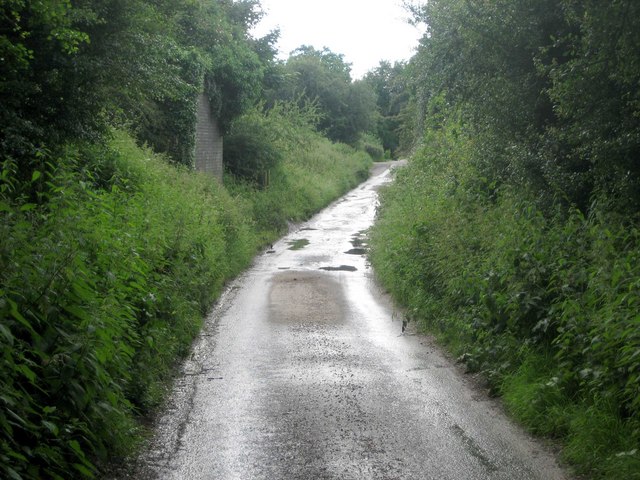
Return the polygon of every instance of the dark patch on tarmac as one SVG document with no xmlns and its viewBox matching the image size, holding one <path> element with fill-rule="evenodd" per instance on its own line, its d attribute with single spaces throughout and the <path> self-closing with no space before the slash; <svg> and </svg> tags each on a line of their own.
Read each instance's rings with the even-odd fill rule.
<svg viewBox="0 0 640 480">
<path fill-rule="evenodd" d="M 362 248 L 354 248 L 345 252 L 346 254 L 355 255 L 365 255 L 366 253 L 366 249 Z"/>
<path fill-rule="evenodd" d="M 358 248 L 367 246 L 366 238 L 367 230 L 363 230 L 352 236 L 352 238 L 351 242 L 353 246 L 353 247 Z"/>
<path fill-rule="evenodd" d="M 455 424 L 450 427 L 454 434 L 462 440 L 466 450 L 473 456 L 478 459 L 483 466 L 490 472 L 494 472 L 498 471 L 497 466 L 491 461 L 487 455 L 474 439 L 469 436 L 459 425 Z"/>
<path fill-rule="evenodd" d="M 344 265 L 343 265 L 336 267 L 334 266 L 320 267 L 320 270 L 329 271 L 342 271 L 353 272 L 357 271 L 357 268 L 352 266 Z"/>
<path fill-rule="evenodd" d="M 310 243 L 309 240 L 305 239 L 294 239 L 296 240 L 289 241 L 288 244 L 290 245 L 289 250 L 300 250 L 306 247 Z"/>
</svg>

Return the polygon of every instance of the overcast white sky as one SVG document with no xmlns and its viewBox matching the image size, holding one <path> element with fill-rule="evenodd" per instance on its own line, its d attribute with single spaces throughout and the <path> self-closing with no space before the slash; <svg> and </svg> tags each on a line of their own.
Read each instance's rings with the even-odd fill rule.
<svg viewBox="0 0 640 480">
<path fill-rule="evenodd" d="M 421 34 L 419 30 L 407 23 L 408 13 L 402 8 L 402 0 L 260 0 L 266 15 L 254 31 L 254 36 L 259 37 L 276 28 L 280 27 L 280 40 L 278 44 L 281 59 L 286 59 L 291 51 L 302 45 L 311 45 L 317 49 L 328 47 L 332 52 L 342 54 L 347 62 L 352 64 L 352 78 L 360 78 L 368 71 L 376 67 L 381 60 L 408 60 L 413 54 Z"/>
</svg>

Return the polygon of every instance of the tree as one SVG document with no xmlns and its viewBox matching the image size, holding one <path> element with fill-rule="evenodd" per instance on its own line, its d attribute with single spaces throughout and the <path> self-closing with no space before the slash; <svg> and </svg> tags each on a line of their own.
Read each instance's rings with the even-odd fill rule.
<svg viewBox="0 0 640 480">
<path fill-rule="evenodd" d="M 638 153 L 638 80 L 640 76 L 639 6 L 633 1 L 619 0 L 605 4 L 601 2 L 502 0 L 494 2 L 476 2 L 468 0 L 434 0 L 413 9 L 417 20 L 427 23 L 428 29 L 410 66 L 414 72 L 415 105 L 427 106 L 432 100 L 462 111 L 468 129 L 473 129 L 476 140 L 475 161 L 482 175 L 498 185 L 509 184 L 528 189 L 545 205 L 561 199 L 586 211 L 595 197 L 601 194 L 623 206 L 640 208 L 639 172 L 635 159 Z M 418 107 L 416 111 L 423 121 L 429 108 Z"/>
<path fill-rule="evenodd" d="M 303 103 L 311 101 L 317 104 L 321 117 L 318 128 L 334 141 L 352 144 L 356 142 L 360 134 L 373 128 L 373 122 L 375 111 L 375 98 L 369 90 L 368 86 L 360 82 L 351 82 L 350 65 L 344 61 L 343 55 L 334 53 L 326 48 L 320 51 L 308 46 L 302 46 L 293 52 L 286 63 L 285 70 L 285 79 L 278 94 L 281 99 L 290 100 L 298 100 Z"/>
<path fill-rule="evenodd" d="M 96 112 L 87 98 L 73 94 L 76 85 L 75 64 L 79 50 L 89 42 L 88 35 L 74 26 L 75 21 L 85 15 L 66 2 L 52 0 L 37 2 L 27 2 L 16 0 L 5 0 L 0 5 L 0 58 L 0 132 L 0 160 L 7 171 L 14 171 L 19 181 L 30 178 L 32 170 L 43 169 L 48 146 L 84 133 L 94 125 L 93 116 Z"/>
<path fill-rule="evenodd" d="M 562 2 L 565 26 L 538 58 L 539 72 L 549 80 L 548 92 L 557 120 L 545 133 L 543 155 L 550 183 L 569 194 L 569 198 L 586 210 L 595 195 L 613 203 L 617 209 L 636 214 L 640 208 L 640 88 L 640 4 L 631 0 L 618 0 L 604 3 L 593 0 L 578 2 L 566 0 Z"/>
<path fill-rule="evenodd" d="M 0 52 L 4 60 L 0 66 L 0 121 L 3 127 L 0 145 L 0 157 L 15 162 L 19 178 L 28 179 L 33 169 L 44 170 L 48 154 L 70 141 L 98 140 L 111 124 L 133 129 L 140 140 L 168 153 L 176 161 L 188 164 L 192 162 L 195 123 L 195 104 L 197 95 L 204 87 L 223 129 L 228 128 L 230 121 L 251 106 L 261 94 L 264 75 L 273 59 L 272 37 L 255 40 L 250 37 L 249 29 L 260 17 L 257 0 L 224 1 L 78 0 L 26 2 L 19 0 L 5 0 L 2 4 Z"/>
<path fill-rule="evenodd" d="M 383 144 L 384 149 L 394 154 L 400 146 L 400 131 L 402 123 L 401 115 L 407 107 L 409 99 L 409 90 L 407 86 L 407 80 L 405 76 L 406 66 L 404 62 L 398 62 L 393 65 L 386 61 L 381 61 L 378 67 L 367 73 L 364 79 L 376 94 L 376 102 L 380 116 L 377 121 L 377 134 Z"/>
</svg>

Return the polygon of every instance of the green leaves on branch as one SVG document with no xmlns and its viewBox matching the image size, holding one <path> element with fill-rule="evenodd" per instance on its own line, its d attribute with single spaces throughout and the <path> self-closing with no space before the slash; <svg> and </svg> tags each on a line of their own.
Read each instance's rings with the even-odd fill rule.
<svg viewBox="0 0 640 480">
<path fill-rule="evenodd" d="M 414 141 L 413 137 L 414 133 L 406 115 L 407 111 L 410 107 L 409 102 L 409 92 L 408 83 L 410 82 L 409 71 L 404 63 L 397 63 L 392 66 L 389 62 L 382 61 L 378 67 L 367 73 L 364 80 L 372 89 L 375 93 L 378 112 L 376 133 L 383 143 L 383 149 L 393 156 L 401 146 L 409 150 Z M 403 135 L 403 131 L 409 132 L 409 136 Z"/>
<path fill-rule="evenodd" d="M 334 53 L 327 49 L 317 50 L 310 46 L 303 46 L 292 52 L 284 67 L 284 79 L 273 94 L 276 99 L 306 103 L 313 103 L 317 106 L 320 117 L 317 128 L 333 141 L 354 145 L 362 134 L 375 130 L 376 101 L 374 91 L 363 81 L 351 81 L 350 66 L 344 60 L 343 55 Z"/>
<path fill-rule="evenodd" d="M 125 127 L 135 132 L 139 139 L 168 154 L 179 163 L 192 164 L 195 123 L 195 104 L 197 95 L 204 89 L 212 101 L 214 113 L 224 128 L 255 101 L 261 92 L 266 65 L 273 60 L 268 48 L 249 37 L 248 31 L 260 15 L 256 1 L 152 2 L 147 0 L 67 1 L 37 1 L 6 0 L 2 3 L 0 45 L 0 123 L 3 127 L 3 139 L 0 145 L 0 156 L 17 158 L 23 180 L 28 177 L 31 168 L 43 169 L 32 161 L 36 151 L 44 147 L 54 152 L 69 140 L 84 139 L 95 140 L 104 136 L 109 126 Z"/>
<path fill-rule="evenodd" d="M 426 23 L 428 32 L 410 66 L 414 73 L 413 85 L 418 125 L 424 124 L 431 101 L 444 95 L 447 103 L 464 112 L 466 127 L 473 130 L 478 142 L 478 153 L 473 160 L 482 168 L 482 175 L 529 190 L 542 207 L 560 199 L 586 212 L 596 196 L 604 196 L 618 209 L 631 213 L 640 209 L 640 170 L 635 159 L 640 151 L 639 95 L 637 85 L 640 80 L 640 15 L 638 2 L 622 0 L 606 3 L 545 0 L 532 5 L 529 1 L 470 2 L 465 0 L 436 0 L 414 9 L 417 19 Z"/>
</svg>

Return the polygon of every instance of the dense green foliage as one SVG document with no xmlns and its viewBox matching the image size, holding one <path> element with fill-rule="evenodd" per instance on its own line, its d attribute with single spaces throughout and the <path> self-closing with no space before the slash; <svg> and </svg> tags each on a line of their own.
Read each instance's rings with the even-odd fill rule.
<svg viewBox="0 0 640 480">
<path fill-rule="evenodd" d="M 257 0 L 46 0 L 40 1 L 0 0 L 0 465 L 0 477 L 13 479 L 92 478 L 108 463 L 130 454 L 142 431 L 140 418 L 152 412 L 162 399 L 178 359 L 187 352 L 204 316 L 225 283 L 247 265 L 259 248 L 283 232 L 289 222 L 303 219 L 366 177 L 371 157 L 346 145 L 336 145 L 315 131 L 320 119 L 315 106 L 300 97 L 285 103 L 262 96 L 282 86 L 282 66 L 274 61 L 276 32 L 257 40 L 248 33 L 260 16 Z M 197 94 L 205 91 L 215 116 L 228 138 L 228 188 L 190 168 L 194 151 Z"/>
<path fill-rule="evenodd" d="M 255 248 L 255 235 L 236 202 L 213 181 L 164 164 L 146 152 L 139 152 L 130 139 L 119 135 L 109 148 L 67 149 L 54 172 L 35 180 L 51 183 L 51 191 L 44 206 L 21 203 L 10 204 L 3 195 L 1 268 L 2 298 L 2 405 L 0 410 L 2 471 L 5 478 L 30 478 L 83 476 L 94 470 L 91 461 L 126 452 L 131 443 L 132 411 L 145 412 L 158 401 L 160 382 L 165 379 L 177 355 L 184 352 L 223 281 L 246 264 Z M 3 187 L 13 180 L 10 176 L 3 179 Z"/>
<path fill-rule="evenodd" d="M 312 103 L 316 104 L 318 113 L 317 128 L 333 141 L 354 145 L 363 133 L 375 132 L 376 106 L 376 96 L 369 84 L 361 80 L 352 81 L 350 65 L 344 61 L 343 55 L 335 53 L 327 49 L 317 50 L 309 46 L 302 46 L 293 52 L 283 67 L 282 78 L 278 86 L 271 94 L 276 100 L 297 101 L 303 106 Z"/>
<path fill-rule="evenodd" d="M 638 236 L 640 125 L 640 4 L 632 1 L 498 1 L 434 0 L 414 10 L 418 20 L 426 23 L 429 31 L 407 69 L 411 76 L 409 111 L 416 115 L 403 125 L 416 130 L 416 152 L 408 168 L 398 174 L 397 183 L 383 193 L 378 223 L 371 235 L 373 265 L 384 284 L 407 308 L 408 316 L 430 331 L 436 332 L 471 370 L 485 373 L 494 392 L 502 394 L 509 409 L 533 431 L 562 439 L 564 456 L 580 471 L 597 478 L 640 478 L 640 326 L 638 312 L 640 297 L 640 240 Z"/>
<path fill-rule="evenodd" d="M 366 155 L 334 145 L 312 132 L 291 125 L 299 140 L 284 155 L 274 187 L 261 192 L 238 184 L 231 195 L 212 178 L 169 165 L 148 150 L 139 150 L 129 136 L 118 132 L 107 147 L 69 147 L 52 172 L 32 180 L 51 184 L 46 204 L 39 206 L 1 197 L 0 298 L 2 368 L 0 406 L 0 472 L 4 478 L 60 478 L 92 476 L 99 464 L 129 453 L 138 428 L 135 418 L 158 405 L 177 357 L 186 353 L 205 313 L 225 282 L 246 266 L 261 244 L 276 237 L 289 220 L 300 220 L 362 180 L 370 161 Z M 0 191 L 7 192 L 15 178 L 4 172 Z"/>
<path fill-rule="evenodd" d="M 24 179 L 30 175 L 33 168 L 44 171 L 47 165 L 43 158 L 69 140 L 96 140 L 111 125 L 126 126 L 136 132 L 138 139 L 150 143 L 157 150 L 169 153 L 176 162 L 192 164 L 195 133 L 195 104 L 197 94 L 204 89 L 211 100 L 215 115 L 224 129 L 259 97 L 268 63 L 273 58 L 272 37 L 256 40 L 249 38 L 248 30 L 260 17 L 255 12 L 256 0 L 186 1 L 110 0 L 48 1 L 30 2 L 6 0 L 0 3 L 2 9 L 0 41 L 0 120 L 3 124 L 0 157 L 15 159 Z"/>
<path fill-rule="evenodd" d="M 485 5 L 460 0 L 433 1 L 415 13 L 428 24 L 428 33 L 412 63 L 416 103 L 422 105 L 417 114 L 435 126 L 439 114 L 452 105 L 463 106 L 467 128 L 474 129 L 477 146 L 476 162 L 485 177 L 531 190 L 543 207 L 561 200 L 586 212 L 595 197 L 602 195 L 618 209 L 634 214 L 639 208 L 637 159 L 640 142 L 640 93 L 637 87 L 640 68 L 639 5 L 634 1 L 620 0 L 605 3 L 594 1 L 547 0 L 533 3 L 527 0 L 493 2 Z"/>
<path fill-rule="evenodd" d="M 277 167 L 287 153 L 293 148 L 304 146 L 299 143 L 311 135 L 317 125 L 318 115 L 316 108 L 308 103 L 302 107 L 292 102 L 277 102 L 268 109 L 261 106 L 255 108 L 246 114 L 238 118 L 232 125 L 230 133 L 225 139 L 225 169 L 235 176 L 258 184 L 267 187 L 266 176 Z"/>
<path fill-rule="evenodd" d="M 393 66 L 388 62 L 382 61 L 378 67 L 367 73 L 364 80 L 371 87 L 375 94 L 378 113 L 376 133 L 382 143 L 384 149 L 393 158 L 400 149 L 402 131 L 405 127 L 403 121 L 407 113 L 409 96 L 407 85 L 408 80 L 406 65 L 402 63 L 397 63 Z"/>
</svg>

